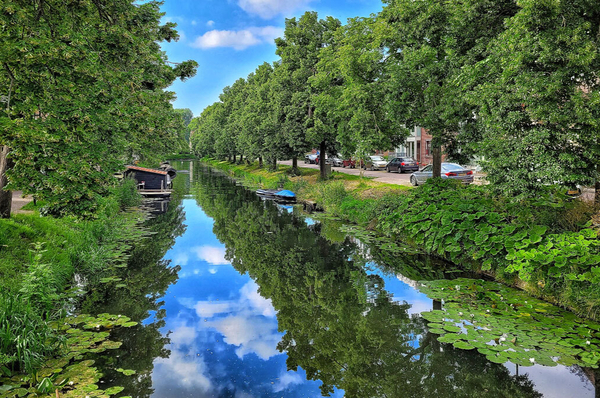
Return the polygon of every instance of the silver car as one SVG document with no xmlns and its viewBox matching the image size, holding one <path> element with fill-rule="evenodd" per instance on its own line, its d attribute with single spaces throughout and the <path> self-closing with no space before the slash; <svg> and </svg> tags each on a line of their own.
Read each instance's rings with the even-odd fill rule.
<svg viewBox="0 0 600 398">
<path fill-rule="evenodd" d="M 473 171 L 465 168 L 457 164 L 451 163 L 442 163 L 441 168 L 441 177 L 444 179 L 453 179 L 461 181 L 465 184 L 469 184 L 473 182 Z M 429 165 L 420 170 L 411 174 L 410 181 L 413 186 L 417 186 L 426 182 L 427 179 L 432 178 L 433 174 L 433 165 Z"/>
</svg>

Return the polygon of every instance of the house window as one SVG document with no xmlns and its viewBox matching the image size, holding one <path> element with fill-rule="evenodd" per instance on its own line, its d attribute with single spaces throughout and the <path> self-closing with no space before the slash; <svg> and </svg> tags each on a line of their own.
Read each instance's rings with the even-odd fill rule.
<svg viewBox="0 0 600 398">
<path fill-rule="evenodd" d="M 431 142 L 432 141 L 428 140 L 426 141 L 425 154 L 427 156 L 429 156 L 431 153 Z"/>
</svg>

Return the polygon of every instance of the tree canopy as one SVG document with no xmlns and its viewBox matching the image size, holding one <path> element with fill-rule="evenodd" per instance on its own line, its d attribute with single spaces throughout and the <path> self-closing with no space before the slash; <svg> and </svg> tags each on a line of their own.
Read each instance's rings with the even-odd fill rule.
<svg viewBox="0 0 600 398">
<path fill-rule="evenodd" d="M 197 62 L 189 61 L 176 65 L 170 63 L 158 44 L 162 41 L 173 41 L 179 38 L 173 23 L 160 24 L 160 2 L 152 1 L 141 4 L 131 0 L 66 2 L 57 0 L 34 1 L 14 0 L 1 4 L 0 23 L 2 30 L 0 37 L 0 82 L 3 110 L 0 114 L 0 144 L 11 149 L 9 156 L 13 166 L 8 173 L 10 189 L 20 189 L 48 202 L 47 211 L 53 214 L 91 215 L 97 204 L 98 198 L 112 182 L 110 177 L 127 162 L 159 156 L 180 145 L 178 138 L 184 127 L 183 121 L 173 109 L 174 93 L 164 90 L 177 78 L 184 80 L 196 74 Z"/>
<path fill-rule="evenodd" d="M 468 164 L 476 155 L 494 188 L 516 198 L 535 194 L 548 185 L 574 186 L 598 181 L 600 100 L 600 50 L 598 28 L 600 4 L 588 0 L 560 1 L 472 0 L 457 2 L 434 0 L 385 0 L 382 11 L 368 17 L 351 18 L 344 26 L 333 18 L 319 19 L 316 13 L 308 12 L 298 19 L 287 19 L 283 37 L 276 40 L 276 54 L 280 56 L 268 78 L 257 83 L 256 72 L 247 79 L 248 84 L 270 85 L 272 95 L 259 96 L 250 90 L 234 108 L 225 94 L 221 101 L 229 116 L 217 129 L 224 132 L 237 117 L 227 112 L 245 113 L 248 107 L 261 110 L 242 127 L 233 129 L 244 134 L 244 140 L 237 142 L 237 152 L 247 151 L 249 157 L 297 157 L 313 148 L 332 154 L 340 152 L 345 156 L 363 157 L 376 150 L 386 150 L 404 142 L 409 127 L 422 126 L 433 136 L 434 170 L 439 175 L 442 150 L 452 160 Z M 207 154 L 205 145 L 213 139 L 197 136 L 192 145 L 198 153 Z M 270 133 L 268 141 L 253 126 L 260 122 L 269 120 Z"/>
</svg>

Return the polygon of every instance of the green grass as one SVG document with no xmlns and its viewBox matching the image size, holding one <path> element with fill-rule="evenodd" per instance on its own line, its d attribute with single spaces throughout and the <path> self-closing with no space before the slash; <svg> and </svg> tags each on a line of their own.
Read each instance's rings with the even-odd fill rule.
<svg viewBox="0 0 600 398">
<path fill-rule="evenodd" d="M 116 263 L 132 242 L 141 232 L 137 231 L 137 214 L 121 211 L 140 202 L 133 181 L 125 180 L 121 186 L 115 189 L 110 197 L 103 198 L 100 211 L 94 220 L 82 220 L 71 217 L 57 218 L 40 216 L 39 210 L 45 203 L 29 204 L 29 209 L 34 210 L 33 214 L 17 214 L 8 219 L 0 219 L 0 365 L 15 371 L 32 372 L 42 359 L 56 349 L 58 338 L 46 323 L 60 316 L 68 298 L 64 292 L 70 285 L 74 274 L 78 273 L 91 281 L 99 278 L 102 273 Z"/>
</svg>

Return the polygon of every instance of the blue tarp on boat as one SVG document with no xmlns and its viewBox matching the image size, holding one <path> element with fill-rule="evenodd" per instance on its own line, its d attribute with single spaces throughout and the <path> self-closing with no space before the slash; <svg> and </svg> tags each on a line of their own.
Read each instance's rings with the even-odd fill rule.
<svg viewBox="0 0 600 398">
<path fill-rule="evenodd" d="M 288 198 L 295 198 L 296 196 L 294 193 L 288 190 L 284 190 L 277 192 L 275 195 L 279 197 Z"/>
</svg>

